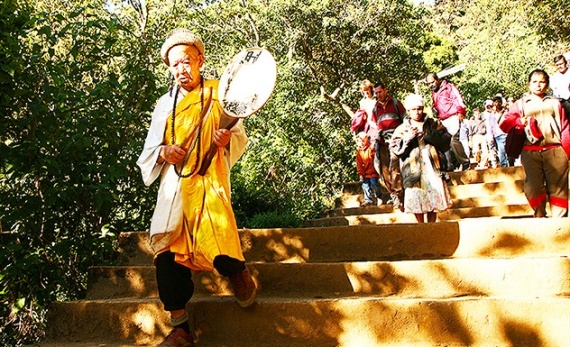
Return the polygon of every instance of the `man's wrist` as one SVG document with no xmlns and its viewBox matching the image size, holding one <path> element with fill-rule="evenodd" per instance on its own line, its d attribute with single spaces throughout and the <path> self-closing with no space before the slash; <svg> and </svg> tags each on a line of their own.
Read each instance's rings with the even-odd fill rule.
<svg viewBox="0 0 570 347">
<path fill-rule="evenodd" d="M 166 153 L 167 146 L 161 146 L 159 152 L 159 154 L 157 158 L 157 163 L 159 164 L 163 164 L 166 160 Z"/>
</svg>

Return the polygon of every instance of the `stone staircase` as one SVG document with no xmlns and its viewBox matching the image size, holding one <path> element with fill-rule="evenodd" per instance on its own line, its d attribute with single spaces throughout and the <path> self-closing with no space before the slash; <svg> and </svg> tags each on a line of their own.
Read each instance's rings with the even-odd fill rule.
<svg viewBox="0 0 570 347">
<path fill-rule="evenodd" d="M 449 173 L 451 180 L 448 185 L 453 202 L 453 208 L 438 214 L 438 221 L 445 221 L 484 217 L 532 217 L 534 211 L 529 207 L 523 192 L 524 176 L 524 171 L 522 167 L 510 167 L 484 170 L 472 170 L 461 172 Z M 359 207 L 363 200 L 363 195 L 360 182 L 351 182 L 344 185 L 343 193 L 335 202 L 335 208 L 324 212 L 322 218 L 306 221 L 304 225 L 308 227 L 398 223 L 415 223 L 414 215 L 401 212 L 390 205 L 371 206 Z"/>
<path fill-rule="evenodd" d="M 250 268 L 261 285 L 256 305 L 242 310 L 234 301 L 227 281 L 213 273 L 195 274 L 196 294 L 187 307 L 199 346 L 211 347 L 312 346 L 423 346 L 570 346 L 570 220 L 522 218 L 532 214 L 521 199 L 520 169 L 512 168 L 489 172 L 472 171 L 452 175 L 455 207 L 441 222 L 421 225 L 405 222 L 401 213 L 386 210 L 385 206 L 365 208 L 362 220 L 356 217 L 359 208 L 350 204 L 358 199 L 348 184 L 338 208 L 327 212 L 328 219 L 344 220 L 343 225 L 289 229 L 245 229 L 240 231 L 244 253 Z M 127 232 L 119 235 L 120 266 L 95 267 L 90 270 L 87 299 L 71 302 L 56 302 L 50 307 L 47 323 L 47 340 L 40 346 L 83 347 L 154 346 L 169 332 L 169 320 L 158 298 L 147 232 Z M 393 215 L 394 222 L 375 225 L 382 215 Z M 483 211 L 488 211 L 487 217 L 477 216 Z M 520 192 L 518 196 L 508 196 L 515 191 Z"/>
</svg>

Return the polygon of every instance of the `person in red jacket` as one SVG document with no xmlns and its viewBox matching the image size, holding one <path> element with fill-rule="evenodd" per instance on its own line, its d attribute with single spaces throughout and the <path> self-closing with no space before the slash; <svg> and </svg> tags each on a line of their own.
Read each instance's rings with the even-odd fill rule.
<svg viewBox="0 0 570 347">
<path fill-rule="evenodd" d="M 401 124 L 406 112 L 402 103 L 394 98 L 390 95 L 386 84 L 381 81 L 376 83 L 373 90 L 376 96 L 376 103 L 373 110 L 373 120 L 376 125 L 377 134 L 371 141 L 375 142 L 376 158 L 375 167 L 379 175 L 379 182 L 386 190 L 389 195 L 384 200 L 385 203 L 393 205 L 396 209 L 401 207 L 402 189 L 401 175 L 397 156 L 391 154 L 388 145 L 395 129 Z"/>
<path fill-rule="evenodd" d="M 360 132 L 358 135 L 359 146 L 356 153 L 356 160 L 357 170 L 360 180 L 362 183 L 362 188 L 364 195 L 364 201 L 362 206 L 374 205 L 373 199 L 377 199 L 377 204 L 382 205 L 381 195 L 381 191 L 378 179 L 379 175 L 374 166 L 375 149 L 371 145 L 369 137 L 365 132 Z"/>
<path fill-rule="evenodd" d="M 570 149 L 570 122 L 558 99 L 546 95 L 549 87 L 549 76 L 543 69 L 536 69 L 531 72 L 528 79 L 529 93 L 514 103 L 500 124 L 501 129 L 507 133 L 515 127 L 520 130 L 524 129 L 525 137 L 521 155 L 521 163 L 525 171 L 524 192 L 534 212 L 534 217 L 546 217 L 546 202 L 549 201 L 552 217 L 565 217 L 568 213 L 568 184 Z"/>
</svg>

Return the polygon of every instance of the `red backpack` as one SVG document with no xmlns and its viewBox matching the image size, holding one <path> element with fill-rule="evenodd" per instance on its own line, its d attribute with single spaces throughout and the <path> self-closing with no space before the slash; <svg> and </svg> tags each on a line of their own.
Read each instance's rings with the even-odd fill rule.
<svg viewBox="0 0 570 347">
<path fill-rule="evenodd" d="M 354 114 L 353 118 L 352 119 L 350 129 L 352 133 L 357 133 L 362 131 L 366 131 L 367 119 L 367 115 L 366 111 L 362 110 L 357 110 Z"/>
</svg>

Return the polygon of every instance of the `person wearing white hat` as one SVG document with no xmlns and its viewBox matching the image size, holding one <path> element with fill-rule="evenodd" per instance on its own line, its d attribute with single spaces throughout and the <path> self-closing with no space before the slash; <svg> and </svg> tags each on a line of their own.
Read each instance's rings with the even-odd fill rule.
<svg viewBox="0 0 570 347">
<path fill-rule="evenodd" d="M 229 279 L 239 305 L 245 307 L 253 305 L 256 295 L 256 285 L 245 263 L 230 197 L 230 168 L 244 152 L 247 142 L 247 137 L 241 121 L 229 130 L 219 127 L 223 111 L 218 98 L 218 80 L 204 80 L 200 72 L 203 65 L 205 48 L 201 38 L 187 29 L 179 28 L 172 30 L 162 46 L 161 57 L 175 79 L 176 85 L 171 91 L 160 98 L 155 108 L 143 150 L 137 162 L 141 170 L 144 183 L 148 186 L 160 177 L 158 197 L 150 228 L 150 242 L 153 250 L 159 296 L 165 310 L 170 312 L 173 329 L 159 346 L 194 346 L 194 339 L 188 325 L 188 315 L 185 309 L 187 303 L 193 295 L 192 271 L 215 271 Z M 217 151 L 204 174 L 200 170 L 205 153 L 211 145 L 216 145 Z"/>
<path fill-rule="evenodd" d="M 418 223 L 429 222 L 435 222 L 437 218 L 437 212 L 445 210 L 452 206 L 450 195 L 443 176 L 447 175 L 440 166 L 440 159 L 445 152 L 449 150 L 452 136 L 438 119 L 428 118 L 424 112 L 424 105 L 423 98 L 416 94 L 409 94 L 404 101 L 404 106 L 409 114 L 395 131 L 390 142 L 390 150 L 399 157 L 404 191 L 404 212 L 413 213 Z"/>
</svg>

